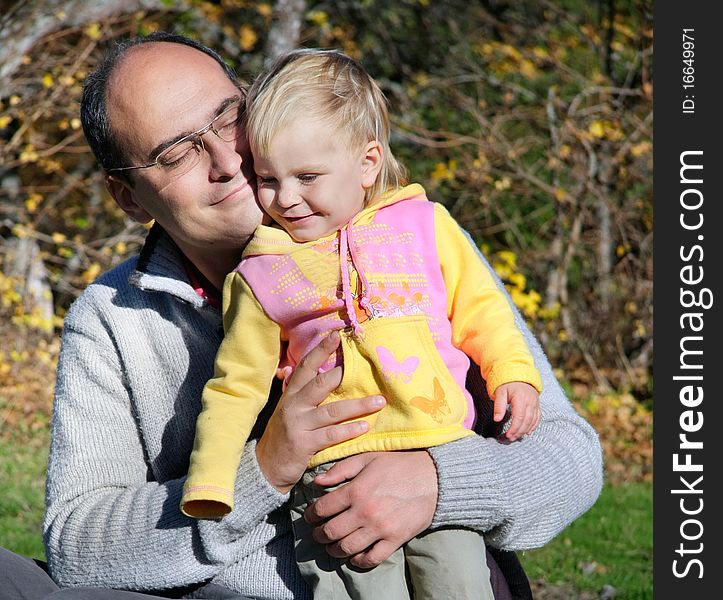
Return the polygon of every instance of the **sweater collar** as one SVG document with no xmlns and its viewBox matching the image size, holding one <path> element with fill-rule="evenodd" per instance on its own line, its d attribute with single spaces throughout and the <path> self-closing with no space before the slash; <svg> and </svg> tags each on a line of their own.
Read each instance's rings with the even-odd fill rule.
<svg viewBox="0 0 723 600">
<path fill-rule="evenodd" d="M 189 262 L 176 244 L 159 224 L 154 223 L 149 232 L 139 256 L 135 271 L 131 274 L 130 283 L 139 288 L 147 291 L 168 293 L 198 308 L 215 305 L 208 290 L 204 290 L 206 294 L 199 294 L 195 288 L 194 283 L 187 266 Z M 197 279 L 196 284 L 201 280 Z"/>
</svg>

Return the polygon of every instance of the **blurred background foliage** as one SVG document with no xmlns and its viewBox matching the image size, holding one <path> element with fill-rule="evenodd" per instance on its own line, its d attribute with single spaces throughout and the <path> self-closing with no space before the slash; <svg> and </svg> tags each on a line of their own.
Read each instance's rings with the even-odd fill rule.
<svg viewBox="0 0 723 600">
<path fill-rule="evenodd" d="M 488 256 L 541 341 L 579 410 L 594 422 L 604 441 L 609 479 L 651 478 L 652 383 L 652 0 L 477 0 L 321 1 L 305 0 L 129 1 L 27 0 L 20 2 L 0 1 L 0 134 L 0 422 L 0 431 L 46 429 L 62 318 L 71 301 L 99 274 L 138 251 L 146 229 L 126 218 L 105 191 L 103 179 L 81 133 L 78 110 L 83 81 L 110 44 L 122 37 L 169 29 L 199 39 L 220 52 L 250 82 L 269 56 L 288 46 L 338 47 L 361 61 L 388 95 L 393 119 L 393 149 L 409 168 L 411 179 L 425 184 L 431 198 L 445 204 Z"/>
</svg>

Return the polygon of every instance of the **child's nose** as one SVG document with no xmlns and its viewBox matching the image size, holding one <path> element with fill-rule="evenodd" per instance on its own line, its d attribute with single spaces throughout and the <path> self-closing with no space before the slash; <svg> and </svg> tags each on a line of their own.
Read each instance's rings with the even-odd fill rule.
<svg viewBox="0 0 723 600">
<path fill-rule="evenodd" d="M 280 207 L 284 208 L 288 208 L 293 206 L 299 203 L 299 197 L 295 190 L 294 190 L 288 186 L 284 186 L 282 185 L 279 190 L 278 195 L 277 201 Z"/>
</svg>

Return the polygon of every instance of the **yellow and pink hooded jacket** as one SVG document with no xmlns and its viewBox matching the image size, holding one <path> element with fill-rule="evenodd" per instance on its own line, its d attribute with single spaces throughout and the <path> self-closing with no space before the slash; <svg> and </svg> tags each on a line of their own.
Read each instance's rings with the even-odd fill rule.
<svg viewBox="0 0 723 600">
<path fill-rule="evenodd" d="M 265 402 L 282 355 L 284 363 L 293 366 L 328 333 L 339 329 L 342 341 L 339 351 L 322 369 L 343 365 L 342 383 L 325 402 L 382 394 L 388 403 L 379 413 L 363 418 L 371 424 L 366 434 L 323 450 L 312 458 L 309 467 L 364 452 L 427 448 L 471 435 L 475 416 L 472 399 L 464 387 L 470 356 L 480 367 L 491 397 L 499 385 L 515 381 L 525 381 L 541 391 L 541 380 L 506 299 L 463 232 L 442 205 L 428 201 L 421 185 L 413 184 L 386 194 L 381 200 L 362 210 L 345 227 L 319 240 L 297 243 L 282 228 L 260 225 L 245 250 L 241 263 L 225 280 L 223 298 L 225 336 L 216 358 L 215 375 L 205 387 L 188 478 L 184 487 L 182 510 L 191 516 L 218 517 L 232 510 L 235 473 L 243 447 Z"/>
</svg>

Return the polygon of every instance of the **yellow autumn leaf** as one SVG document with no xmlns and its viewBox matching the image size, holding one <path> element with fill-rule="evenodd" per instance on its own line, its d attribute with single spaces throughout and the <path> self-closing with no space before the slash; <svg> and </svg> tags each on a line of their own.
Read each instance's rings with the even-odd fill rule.
<svg viewBox="0 0 723 600">
<path fill-rule="evenodd" d="M 62 164 L 60 161 L 52 159 L 39 159 L 38 163 L 45 173 L 54 173 L 59 172 L 62 168 Z"/>
<path fill-rule="evenodd" d="M 596 120 L 591 123 L 588 128 L 589 133 L 593 136 L 600 139 L 604 138 L 615 141 L 622 138 L 623 134 L 619 126 L 615 123 L 604 120 Z"/>
<path fill-rule="evenodd" d="M 318 26 L 322 27 L 328 23 L 329 19 L 328 15 L 325 11 L 319 10 L 312 10 L 307 13 L 306 18 L 310 21 Z"/>
<path fill-rule="evenodd" d="M 499 180 L 496 180 L 494 184 L 495 189 L 501 191 L 509 189 L 511 185 L 511 181 L 510 178 L 506 176 Z"/>
<path fill-rule="evenodd" d="M 509 265 L 510 267 L 515 268 L 517 264 L 516 258 L 516 254 L 514 252 L 507 250 L 502 250 L 496 253 L 496 257 L 500 260 L 505 264 Z"/>
<path fill-rule="evenodd" d="M 526 287 L 526 280 L 525 276 L 521 273 L 512 273 L 508 278 L 511 284 L 522 290 Z"/>
<path fill-rule="evenodd" d="M 81 275 L 81 279 L 87 284 L 92 283 L 97 277 L 100 273 L 101 267 L 99 263 L 95 262 L 90 265 Z"/>
<path fill-rule="evenodd" d="M 248 52 L 252 50 L 258 41 L 258 37 L 256 33 L 252 27 L 248 24 L 244 24 L 240 29 L 239 34 L 239 43 L 240 47 L 243 51 Z"/>
<path fill-rule="evenodd" d="M 56 244 L 60 244 L 64 243 L 67 239 L 66 235 L 63 234 L 59 232 L 54 232 L 51 236 L 52 241 Z"/>
<path fill-rule="evenodd" d="M 25 164 L 28 163 L 36 162 L 39 157 L 33 146 L 31 144 L 27 144 L 24 148 L 19 157 L 21 163 Z"/>
<path fill-rule="evenodd" d="M 53 86 L 54 82 L 52 75 L 49 73 L 45 73 L 42 79 L 42 81 L 43 87 L 47 89 Z"/>
<path fill-rule="evenodd" d="M 519 50 L 514 46 L 510 44 L 500 44 L 499 47 L 505 55 L 511 58 L 517 60 L 521 60 L 522 56 Z"/>
<path fill-rule="evenodd" d="M 43 200 L 43 195 L 36 193 L 31 193 L 25 201 L 25 205 L 28 211 L 32 213 L 36 211 L 38 206 Z"/>
<path fill-rule="evenodd" d="M 414 82 L 419 86 L 425 86 L 429 84 L 430 78 L 428 74 L 423 72 L 418 72 L 420 73 L 415 74 L 413 78 Z"/>
<path fill-rule="evenodd" d="M 588 131 L 595 137 L 600 138 L 604 137 L 605 133 L 605 129 L 603 123 L 600 121 L 595 121 L 588 126 Z"/>
<path fill-rule="evenodd" d="M 554 193 L 555 199 L 559 202 L 563 202 L 567 199 L 567 194 L 565 190 L 561 188 L 555 188 L 555 192 Z"/>
<path fill-rule="evenodd" d="M 633 40 L 636 38 L 636 34 L 631 28 L 624 24 L 618 21 L 613 22 L 614 29 L 621 34 Z"/>
<path fill-rule="evenodd" d="M 449 180 L 454 180 L 454 171 L 457 166 L 456 160 L 451 160 L 447 163 L 440 162 L 435 164 L 435 167 L 430 176 L 434 181 Z"/>
<path fill-rule="evenodd" d="M 522 59 L 520 62 L 520 69 L 521 73 L 527 77 L 533 78 L 538 76 L 539 72 L 537 68 L 533 62 L 528 59 Z"/>
<path fill-rule="evenodd" d="M 97 23 L 90 23 L 84 30 L 85 35 L 86 35 L 93 40 L 99 40 L 102 36 L 100 25 Z"/>
<path fill-rule="evenodd" d="M 632 146 L 631 149 L 631 154 L 636 157 L 638 157 L 648 153 L 652 150 L 652 144 L 646 140 Z"/>
<path fill-rule="evenodd" d="M 259 14 L 265 17 L 271 16 L 273 12 L 272 6 L 267 3 L 261 3 L 257 5 L 256 9 Z"/>
<path fill-rule="evenodd" d="M 11 230 L 12 235 L 20 239 L 28 238 L 28 233 L 26 228 L 23 226 L 18 224 L 13 226 Z"/>
<path fill-rule="evenodd" d="M 4 129 L 5 128 L 11 123 L 13 119 L 8 115 L 4 115 L 0 116 L 0 129 Z"/>
</svg>

